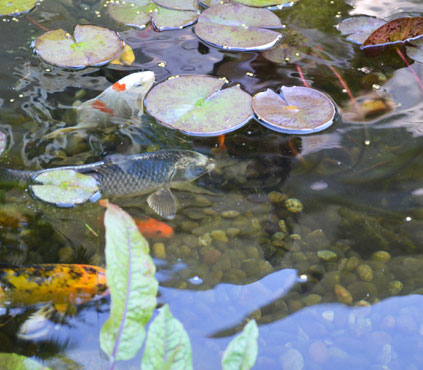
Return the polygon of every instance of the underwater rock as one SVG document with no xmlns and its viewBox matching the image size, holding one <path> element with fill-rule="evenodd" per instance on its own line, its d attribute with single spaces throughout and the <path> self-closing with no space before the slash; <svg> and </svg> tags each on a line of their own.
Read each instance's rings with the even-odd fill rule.
<svg viewBox="0 0 423 370">
<path fill-rule="evenodd" d="M 295 198 L 289 198 L 291 199 L 287 199 L 284 204 L 288 211 L 292 213 L 298 213 L 302 211 L 303 210 L 303 206 L 300 200 Z"/>
<path fill-rule="evenodd" d="M 338 256 L 335 252 L 328 250 L 320 250 L 317 252 L 317 256 L 321 259 L 326 262 L 330 262 L 335 261 L 337 260 Z"/>
<path fill-rule="evenodd" d="M 152 247 L 154 257 L 163 259 L 166 258 L 166 254 L 165 245 L 162 243 L 154 243 Z"/>
<path fill-rule="evenodd" d="M 338 302 L 350 305 L 351 304 L 353 303 L 353 298 L 350 292 L 340 284 L 336 284 L 334 288 L 334 292 Z"/>
<path fill-rule="evenodd" d="M 360 264 L 356 269 L 357 274 L 361 280 L 366 281 L 368 282 L 373 280 L 373 271 L 371 267 L 369 265 L 365 264 Z"/>
</svg>

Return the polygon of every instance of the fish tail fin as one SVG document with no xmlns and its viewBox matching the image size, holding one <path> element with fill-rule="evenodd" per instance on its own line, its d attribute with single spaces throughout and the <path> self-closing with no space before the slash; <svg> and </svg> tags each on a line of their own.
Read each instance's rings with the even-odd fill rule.
<svg viewBox="0 0 423 370">
<path fill-rule="evenodd" d="M 31 182 L 34 176 L 38 174 L 38 171 L 31 171 L 19 170 L 11 169 L 4 167 L 0 167 L 0 182 L 5 183 L 23 183 L 27 184 Z"/>
</svg>

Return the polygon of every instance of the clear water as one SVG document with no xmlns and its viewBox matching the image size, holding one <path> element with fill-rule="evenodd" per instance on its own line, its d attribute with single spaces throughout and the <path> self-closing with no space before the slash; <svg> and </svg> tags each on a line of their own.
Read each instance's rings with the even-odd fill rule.
<svg viewBox="0 0 423 370">
<path fill-rule="evenodd" d="M 172 312 L 183 324 L 191 339 L 195 369 L 218 369 L 224 347 L 250 317 L 259 323 L 259 354 L 255 369 L 423 369 L 423 298 L 423 231 L 422 93 L 412 73 L 394 51 L 372 59 L 341 37 L 333 26 L 350 15 L 367 14 L 389 19 L 402 15 L 421 15 L 421 1 L 380 1 L 302 0 L 292 8 L 278 13 L 285 24 L 304 32 L 313 47 L 321 47 L 322 58 L 313 57 L 297 62 L 310 85 L 329 94 L 343 112 L 332 127 L 320 133 L 302 137 L 274 133 L 251 121 L 246 127 L 226 136 L 226 151 L 215 154 L 216 139 L 194 139 L 158 126 L 151 118 L 144 116 L 141 124 L 95 132 L 83 143 L 74 143 L 71 138 L 42 139 L 47 133 L 74 122 L 74 102 L 91 98 L 129 72 L 128 68 L 109 66 L 72 71 L 47 65 L 31 52 L 31 40 L 43 32 L 24 17 L 0 23 L 2 46 L 0 61 L 2 108 L 0 112 L 0 127 L 8 136 L 9 142 L 1 164 L 12 168 L 33 169 L 96 161 L 111 153 L 139 153 L 152 148 L 190 148 L 215 157 L 218 165 L 214 174 L 201 178 L 197 184 L 213 191 L 215 195 L 175 192 L 180 204 L 176 219 L 170 223 L 176 231 L 172 239 L 150 240 L 154 255 L 154 243 L 165 243 L 166 258 L 156 260 L 160 285 L 159 303 L 169 303 Z M 71 209 L 59 209 L 36 201 L 26 189 L 3 187 L 0 193 L 0 262 L 19 264 L 48 263 L 104 263 L 101 209 L 94 203 Z M 220 51 L 199 42 L 191 29 L 159 33 L 150 29 L 138 31 L 121 28 L 121 35 L 135 51 L 136 61 L 130 70 L 153 70 L 159 82 L 174 74 L 208 74 L 225 77 L 251 93 L 287 85 L 303 85 L 294 64 L 275 65 L 256 53 L 233 53 Z M 55 369 L 102 369 L 108 361 L 98 345 L 98 333 L 110 310 L 108 298 L 77 306 L 75 314 L 53 323 L 48 333 L 33 340 L 17 339 L 17 330 L 37 305 L 13 311 L 0 328 L 0 352 L 12 352 L 37 357 Z M 95 17 L 96 3 L 45 0 L 30 16 L 50 29 L 62 28 L 70 31 L 75 23 L 91 23 L 113 27 L 105 17 Z M 329 65 L 342 76 L 360 105 L 368 96 L 387 96 L 392 102 L 393 110 L 363 122 L 351 122 L 354 115 L 350 99 Z M 150 212 L 142 196 L 121 203 L 134 217 Z M 275 196 L 300 199 L 305 209 L 300 213 L 290 213 L 283 204 L 269 201 Z M 229 241 L 198 242 L 214 230 L 225 230 Z M 337 283 L 351 294 L 352 304 L 343 304 Z M 120 364 L 119 369 L 139 368 L 140 357 Z M 423 65 L 414 62 L 412 68 L 423 79 Z M 280 219 L 285 221 L 288 235 L 280 236 Z M 390 260 L 378 258 L 377 251 L 389 252 Z M 227 218 L 227 211 L 236 211 L 234 218 Z"/>
</svg>

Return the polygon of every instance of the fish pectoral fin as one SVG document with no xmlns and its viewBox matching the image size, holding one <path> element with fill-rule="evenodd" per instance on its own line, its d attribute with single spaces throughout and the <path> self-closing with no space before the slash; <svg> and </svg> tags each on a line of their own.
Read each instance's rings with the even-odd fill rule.
<svg viewBox="0 0 423 370">
<path fill-rule="evenodd" d="M 170 220 L 175 218 L 177 209 L 176 199 L 173 194 L 169 189 L 170 188 L 165 187 L 158 190 L 150 195 L 147 199 L 148 204 L 156 213 L 162 217 Z"/>
</svg>

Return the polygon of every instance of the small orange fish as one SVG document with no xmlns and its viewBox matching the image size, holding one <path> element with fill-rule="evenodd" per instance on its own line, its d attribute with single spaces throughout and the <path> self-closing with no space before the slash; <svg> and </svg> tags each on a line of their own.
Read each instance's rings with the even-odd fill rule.
<svg viewBox="0 0 423 370">
<path fill-rule="evenodd" d="M 161 221 L 155 219 L 151 217 L 146 217 L 142 219 L 134 219 L 139 231 L 143 234 L 144 237 L 151 238 L 169 238 L 174 235 L 174 231 L 172 227 L 165 223 Z"/>
<path fill-rule="evenodd" d="M 215 151 L 216 153 L 220 153 L 225 151 L 226 150 L 225 139 L 225 135 L 220 135 L 217 137 L 218 143 L 218 145 Z"/>
<path fill-rule="evenodd" d="M 89 265 L 71 264 L 42 264 L 38 265 L 20 266 L 0 265 L 0 306 L 20 306 L 51 302 L 59 312 L 64 312 L 70 304 L 77 304 L 84 303 L 108 294 L 105 271 L 103 268 Z"/>
</svg>

